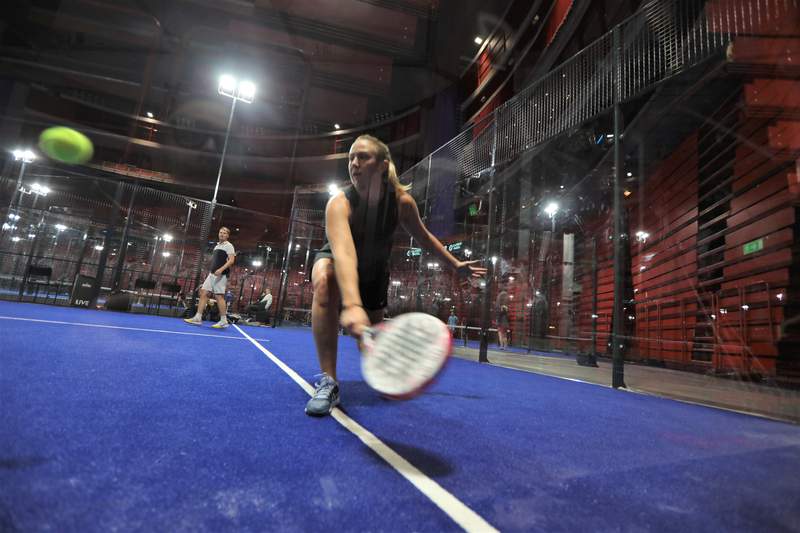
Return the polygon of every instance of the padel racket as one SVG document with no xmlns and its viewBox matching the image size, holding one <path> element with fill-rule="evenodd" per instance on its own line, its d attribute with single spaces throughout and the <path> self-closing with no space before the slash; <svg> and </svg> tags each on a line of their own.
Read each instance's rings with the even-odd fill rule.
<svg viewBox="0 0 800 533">
<path fill-rule="evenodd" d="M 422 392 L 434 379 L 444 367 L 452 351 L 452 336 L 446 325 L 437 318 L 424 313 L 416 312 L 401 315 L 366 331 L 363 337 L 364 353 L 361 360 L 362 374 L 368 385 L 386 397 L 399 400 L 413 398 Z"/>
</svg>

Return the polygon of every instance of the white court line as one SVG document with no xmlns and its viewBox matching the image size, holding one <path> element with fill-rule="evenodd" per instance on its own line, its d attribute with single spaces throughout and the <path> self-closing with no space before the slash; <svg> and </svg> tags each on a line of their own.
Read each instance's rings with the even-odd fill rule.
<svg viewBox="0 0 800 533">
<path fill-rule="evenodd" d="M 163 333 L 167 333 L 179 335 L 199 336 L 210 337 L 220 339 L 245 340 L 238 336 L 200 333 L 186 332 L 145 328 L 140 328 L 119 326 L 72 322 L 28 318 L 4 316 L 0 315 L 0 319 L 5 320 L 9 320 L 33 322 L 77 326 L 111 329 L 115 329 L 150 332 Z M 265 342 L 270 342 L 269 339 L 256 339 Z"/>
<path fill-rule="evenodd" d="M 372 433 L 352 419 L 337 407 L 331 412 L 331 416 L 344 427 L 356 436 L 367 446 L 384 460 L 428 498 L 463 529 L 469 532 L 497 532 L 498 530 L 436 482 L 431 479 L 384 443 Z M 292 379 L 310 396 L 314 394 L 314 388 L 291 368 L 237 326 L 233 325 L 237 330 Z"/>
</svg>

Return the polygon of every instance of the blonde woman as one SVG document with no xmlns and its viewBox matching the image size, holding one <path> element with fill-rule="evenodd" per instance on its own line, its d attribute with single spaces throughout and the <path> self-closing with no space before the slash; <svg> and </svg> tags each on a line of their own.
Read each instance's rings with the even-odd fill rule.
<svg viewBox="0 0 800 533">
<path fill-rule="evenodd" d="M 448 266 L 464 276 L 481 277 L 487 270 L 475 264 L 479 261 L 466 262 L 457 260 L 422 223 L 416 203 L 399 181 L 388 146 L 374 136 L 362 135 L 350 147 L 348 168 L 351 184 L 329 200 L 325 214 L 327 242 L 316 255 L 312 273 L 313 292 L 312 313 L 312 329 L 322 374 L 315 386 L 315 392 L 304 411 L 311 416 L 326 416 L 340 402 L 339 387 L 336 377 L 339 324 L 360 343 L 364 330 L 382 320 L 387 302 L 390 269 L 389 264 L 394 231 L 399 224 L 414 238 L 418 245 L 436 255 Z"/>
</svg>

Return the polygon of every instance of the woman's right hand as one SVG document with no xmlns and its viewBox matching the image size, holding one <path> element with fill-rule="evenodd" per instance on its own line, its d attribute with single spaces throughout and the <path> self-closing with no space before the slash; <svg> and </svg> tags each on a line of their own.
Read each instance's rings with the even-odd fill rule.
<svg viewBox="0 0 800 533">
<path fill-rule="evenodd" d="M 365 310 L 361 305 L 352 305 L 344 308 L 340 315 L 340 323 L 343 328 L 358 341 L 360 348 L 363 332 L 372 325 Z"/>
</svg>

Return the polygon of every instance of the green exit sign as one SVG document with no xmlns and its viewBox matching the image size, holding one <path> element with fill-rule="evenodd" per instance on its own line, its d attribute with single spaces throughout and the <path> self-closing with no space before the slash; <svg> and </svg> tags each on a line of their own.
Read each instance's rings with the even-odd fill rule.
<svg viewBox="0 0 800 533">
<path fill-rule="evenodd" d="M 743 245 L 743 255 L 746 255 L 757 252 L 763 249 L 763 237 L 749 242 Z"/>
</svg>

